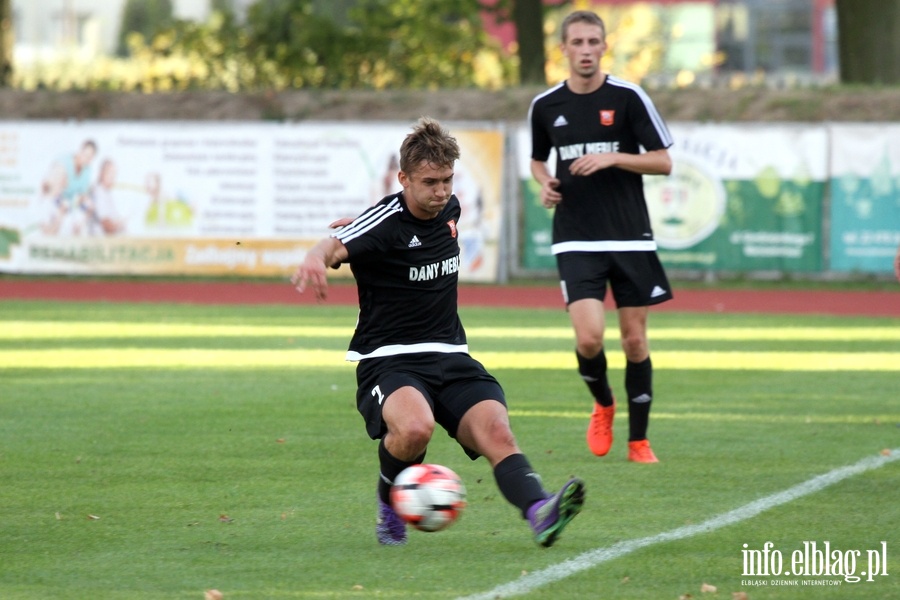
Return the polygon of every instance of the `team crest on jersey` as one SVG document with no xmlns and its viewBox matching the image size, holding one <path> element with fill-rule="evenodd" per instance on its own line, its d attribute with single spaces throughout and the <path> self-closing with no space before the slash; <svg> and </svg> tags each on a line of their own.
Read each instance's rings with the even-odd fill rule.
<svg viewBox="0 0 900 600">
<path fill-rule="evenodd" d="M 606 126 L 611 126 L 614 124 L 615 110 L 599 110 L 600 121 L 601 125 Z"/>
<path fill-rule="evenodd" d="M 457 236 L 457 229 L 455 220 L 452 219 L 447 222 L 447 224 L 450 229 L 452 238 L 456 238 Z"/>
</svg>

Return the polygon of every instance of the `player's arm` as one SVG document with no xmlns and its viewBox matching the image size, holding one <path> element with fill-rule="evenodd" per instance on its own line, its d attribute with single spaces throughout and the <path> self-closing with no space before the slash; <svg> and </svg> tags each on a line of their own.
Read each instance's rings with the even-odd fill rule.
<svg viewBox="0 0 900 600">
<path fill-rule="evenodd" d="M 299 265 L 291 279 L 298 292 L 303 293 L 309 286 L 314 290 L 317 299 L 324 300 L 327 296 L 327 273 L 328 267 L 345 261 L 349 255 L 346 247 L 339 239 L 332 237 L 328 237 L 317 243 L 307 254 L 303 262 Z"/>
<path fill-rule="evenodd" d="M 672 167 L 672 161 L 667 149 L 660 149 L 637 154 L 615 152 L 584 155 L 573 161 L 569 168 L 572 174 L 578 176 L 586 176 L 606 168 L 615 167 L 642 175 L 670 175 Z"/>
<path fill-rule="evenodd" d="M 542 204 L 545 208 L 551 208 L 558 204 L 562 199 L 562 195 L 558 190 L 560 183 L 559 179 L 555 178 L 550 172 L 546 162 L 532 159 L 530 165 L 531 174 L 540 185 L 540 197 Z"/>
</svg>

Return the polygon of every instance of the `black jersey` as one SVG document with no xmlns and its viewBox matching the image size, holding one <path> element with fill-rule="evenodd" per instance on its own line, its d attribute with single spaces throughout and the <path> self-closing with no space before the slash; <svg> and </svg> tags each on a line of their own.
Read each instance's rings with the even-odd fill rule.
<svg viewBox="0 0 900 600">
<path fill-rule="evenodd" d="M 589 176 L 572 176 L 569 172 L 569 165 L 579 157 L 590 153 L 619 152 L 637 154 L 642 146 L 647 151 L 669 148 L 673 142 L 665 123 L 648 96 L 639 86 L 608 75 L 605 81 L 596 91 L 586 94 L 575 94 L 564 82 L 537 96 L 532 102 L 529 112 L 532 136 L 532 160 L 547 162 L 553 147 L 557 153 L 555 177 L 560 180 L 559 190 L 564 199 L 556 206 L 553 222 L 553 254 L 572 251 L 639 251 L 656 249 L 643 190 L 642 176 L 619 168 L 603 169 Z"/>
<path fill-rule="evenodd" d="M 347 261 L 357 282 L 360 312 L 355 332 L 351 340 L 347 358 L 354 361 L 369 358 L 421 352 L 468 352 L 465 333 L 457 312 L 457 290 L 460 253 L 456 226 L 460 217 L 460 203 L 454 195 L 436 218 L 422 221 L 409 213 L 402 192 L 387 197 L 365 211 L 351 223 L 332 235 L 344 244 L 349 254 Z"/>
</svg>

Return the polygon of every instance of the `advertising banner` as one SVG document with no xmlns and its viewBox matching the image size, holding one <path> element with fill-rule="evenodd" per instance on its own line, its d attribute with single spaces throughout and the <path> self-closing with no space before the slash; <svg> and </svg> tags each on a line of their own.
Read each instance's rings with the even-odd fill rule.
<svg viewBox="0 0 900 600">
<path fill-rule="evenodd" d="M 673 160 L 673 172 L 669 177 L 645 176 L 645 191 L 661 259 L 668 266 L 676 268 L 744 271 L 776 270 L 794 272 L 814 272 L 822 270 L 822 224 L 824 192 L 827 169 L 827 130 L 822 127 L 694 125 L 677 124 L 670 127 L 676 142 L 670 150 Z"/>
<path fill-rule="evenodd" d="M 892 271 L 892 261 L 900 242 L 900 124 L 832 125 L 831 176 L 830 267 L 833 271 L 854 272 L 888 273 Z"/>
<path fill-rule="evenodd" d="M 543 207 L 539 196 L 540 188 L 532 176 L 530 170 L 531 137 L 527 127 L 521 127 L 516 130 L 516 160 L 521 199 L 521 238 L 519 262 L 522 268 L 529 270 L 556 270 L 556 262 L 551 252 L 553 211 Z M 555 152 L 553 152 L 548 163 L 552 171 L 555 164 Z"/>
<path fill-rule="evenodd" d="M 827 166 L 827 133 L 824 127 L 748 126 L 673 124 L 669 127 L 676 143 L 670 150 L 674 169 L 670 176 L 645 176 L 645 193 L 660 257 L 667 267 L 682 269 L 749 271 L 769 270 L 798 271 L 819 271 L 823 268 L 821 230 L 824 190 Z M 527 131 L 519 134 L 520 172 L 522 178 L 524 235 L 522 265 L 526 268 L 553 268 L 555 263 L 549 251 L 552 213 L 540 205 L 537 188 L 528 171 L 529 137 Z"/>
<path fill-rule="evenodd" d="M 399 145 L 410 129 L 410 124 L 244 124 L 109 122 L 0 122 L 0 271 L 25 273 L 282 276 L 290 274 L 311 246 L 329 233 L 329 223 L 344 217 L 353 217 L 385 195 L 401 190 L 396 178 Z M 497 279 L 504 131 L 488 128 L 446 126 L 460 143 L 462 157 L 456 166 L 454 189 L 464 208 L 459 225 L 462 280 L 493 281 Z"/>
</svg>

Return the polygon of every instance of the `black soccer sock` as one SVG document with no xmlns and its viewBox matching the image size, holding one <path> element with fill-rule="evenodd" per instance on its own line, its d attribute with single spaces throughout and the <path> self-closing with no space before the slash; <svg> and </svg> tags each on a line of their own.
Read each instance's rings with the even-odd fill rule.
<svg viewBox="0 0 900 600">
<path fill-rule="evenodd" d="M 625 386 L 628 397 L 629 417 L 629 426 L 630 430 L 629 441 L 634 441 L 646 439 L 653 394 L 652 389 L 652 364 L 649 357 L 640 363 L 626 362 L 625 377 Z"/>
<path fill-rule="evenodd" d="M 494 476 L 500 491 L 507 501 L 514 505 L 521 511 L 523 518 L 527 518 L 527 510 L 533 503 L 549 496 L 543 487 L 539 475 L 534 471 L 524 454 L 513 454 L 503 460 L 494 467 Z"/>
<path fill-rule="evenodd" d="M 380 473 L 377 488 L 378 495 L 383 502 L 390 505 L 390 490 L 394 480 L 404 469 L 414 464 L 423 463 L 425 456 L 424 452 L 412 462 L 408 462 L 398 459 L 389 453 L 385 446 L 383 437 L 379 442 L 378 451 Z"/>
<path fill-rule="evenodd" d="M 579 372 L 597 403 L 605 407 L 611 406 L 614 402 L 613 396 L 608 382 L 607 371 L 607 361 L 604 350 L 602 348 L 597 356 L 590 358 L 583 357 L 576 349 L 576 354 Z"/>
</svg>

